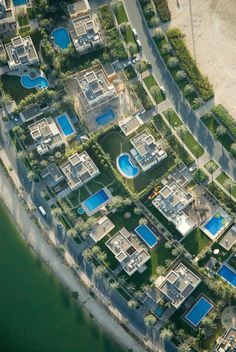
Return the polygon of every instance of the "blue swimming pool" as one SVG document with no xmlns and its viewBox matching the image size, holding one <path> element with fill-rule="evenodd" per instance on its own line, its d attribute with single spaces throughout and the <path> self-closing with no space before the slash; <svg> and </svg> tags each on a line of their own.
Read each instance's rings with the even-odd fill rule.
<svg viewBox="0 0 236 352">
<path fill-rule="evenodd" d="M 87 212 L 92 213 L 94 213 L 100 209 L 110 198 L 109 196 L 104 189 L 102 189 L 96 193 L 95 194 L 88 198 L 81 204 L 85 211 L 87 210 Z"/>
<path fill-rule="evenodd" d="M 225 218 L 219 213 L 218 213 L 213 216 L 208 223 L 203 226 L 214 236 L 219 232 L 224 225 L 225 223 Z"/>
<path fill-rule="evenodd" d="M 213 306 L 205 297 L 201 297 L 191 309 L 185 316 L 185 318 L 189 323 L 195 327 L 197 327 L 205 316 L 208 314 L 213 307 Z"/>
<path fill-rule="evenodd" d="M 96 117 L 96 123 L 99 125 L 104 125 L 114 120 L 115 119 L 115 115 L 112 109 L 111 108 L 107 110 L 102 114 Z"/>
<path fill-rule="evenodd" d="M 144 241 L 149 248 L 153 248 L 158 242 L 158 238 L 156 236 L 150 229 L 147 225 L 143 224 L 141 225 L 139 225 L 135 230 L 135 231 L 140 238 Z"/>
<path fill-rule="evenodd" d="M 139 172 L 139 167 L 138 167 L 134 165 L 133 164 L 130 158 L 131 157 L 130 154 L 126 153 L 125 153 L 118 155 L 117 159 L 116 164 L 117 162 L 117 167 L 119 171 L 125 178 L 132 179 L 138 176 Z"/>
<path fill-rule="evenodd" d="M 60 128 L 64 135 L 65 136 L 67 137 L 75 133 L 75 131 L 67 115 L 66 114 L 62 114 L 56 118 L 56 120 Z"/>
<path fill-rule="evenodd" d="M 162 317 L 166 310 L 167 309 L 159 304 L 155 310 L 154 312 L 157 317 L 160 318 Z"/>
<path fill-rule="evenodd" d="M 225 280 L 230 284 L 235 287 L 236 287 L 236 272 L 227 266 L 228 265 L 223 264 L 218 271 L 218 274 Z"/>
<path fill-rule="evenodd" d="M 13 0 L 13 5 L 15 6 L 19 6 L 26 5 L 27 4 L 27 0 Z"/>
<path fill-rule="evenodd" d="M 69 34 L 66 28 L 61 27 L 56 29 L 52 32 L 52 37 L 54 38 L 55 44 L 61 48 L 62 49 L 67 49 L 70 43 L 70 39 Z"/>
<path fill-rule="evenodd" d="M 36 88 L 41 89 L 47 88 L 49 84 L 47 79 L 46 78 L 42 76 L 38 76 L 34 78 L 29 77 L 31 76 L 26 75 L 22 75 L 21 78 L 21 82 L 22 86 L 28 89 Z"/>
</svg>

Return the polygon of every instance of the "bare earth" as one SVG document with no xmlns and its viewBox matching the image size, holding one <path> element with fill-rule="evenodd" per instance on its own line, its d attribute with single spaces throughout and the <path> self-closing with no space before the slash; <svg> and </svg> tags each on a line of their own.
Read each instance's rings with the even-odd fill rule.
<svg viewBox="0 0 236 352">
<path fill-rule="evenodd" d="M 181 29 L 186 35 L 187 44 L 192 54 L 196 53 L 196 60 L 203 74 L 207 75 L 214 88 L 216 104 L 220 103 L 226 106 L 230 113 L 236 118 L 236 26 L 236 0 L 168 0 L 172 16 L 171 27 L 176 27 Z"/>
</svg>

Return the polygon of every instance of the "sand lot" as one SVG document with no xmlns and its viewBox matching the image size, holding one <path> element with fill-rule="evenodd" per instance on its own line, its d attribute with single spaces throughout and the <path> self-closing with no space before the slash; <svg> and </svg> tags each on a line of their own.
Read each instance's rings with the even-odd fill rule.
<svg viewBox="0 0 236 352">
<path fill-rule="evenodd" d="M 168 0 L 172 16 L 171 27 L 176 27 L 182 30 L 186 35 L 186 39 L 188 47 L 193 55 L 195 52 L 197 62 L 202 72 L 208 76 L 210 81 L 214 85 L 215 98 L 215 102 L 224 104 L 226 107 L 236 119 L 236 0 Z"/>
</svg>

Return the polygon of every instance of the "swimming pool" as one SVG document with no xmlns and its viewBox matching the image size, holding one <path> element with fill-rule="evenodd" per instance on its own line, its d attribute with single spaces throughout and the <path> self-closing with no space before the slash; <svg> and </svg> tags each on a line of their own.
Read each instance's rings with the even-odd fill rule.
<svg viewBox="0 0 236 352">
<path fill-rule="evenodd" d="M 81 203 L 82 208 L 83 208 L 88 215 L 91 215 L 98 211 L 101 207 L 106 205 L 109 202 L 110 198 L 110 197 L 106 190 L 103 188 L 96 193 L 91 196 Z"/>
<path fill-rule="evenodd" d="M 154 313 L 159 319 L 162 317 L 166 310 L 167 309 L 159 304 L 155 310 Z"/>
<path fill-rule="evenodd" d="M 156 236 L 150 229 L 147 225 L 143 224 L 141 225 L 139 225 L 135 230 L 135 231 L 138 235 L 146 244 L 149 248 L 153 248 L 158 242 L 158 238 Z"/>
<path fill-rule="evenodd" d="M 21 78 L 21 82 L 22 86 L 26 88 L 26 89 L 30 89 L 35 88 L 42 89 L 47 88 L 49 84 L 47 79 L 46 78 L 42 76 L 38 76 L 34 78 L 32 78 L 28 75 L 22 75 Z"/>
<path fill-rule="evenodd" d="M 216 213 L 210 220 L 211 221 L 207 222 L 204 226 L 206 230 L 207 229 L 211 234 L 211 235 L 215 236 L 222 228 L 225 224 L 225 219 L 220 213 Z"/>
<path fill-rule="evenodd" d="M 236 287 L 236 272 L 227 266 L 228 265 L 223 264 L 218 271 L 218 274 L 226 281 L 233 286 Z"/>
<path fill-rule="evenodd" d="M 66 28 L 61 27 L 56 29 L 52 31 L 52 37 L 54 38 L 55 44 L 61 48 L 62 49 L 67 49 L 70 43 L 70 39 L 69 34 Z"/>
<path fill-rule="evenodd" d="M 114 120 L 115 119 L 115 115 L 112 109 L 111 108 L 107 110 L 102 114 L 96 117 L 96 123 L 99 125 L 104 125 Z"/>
<path fill-rule="evenodd" d="M 66 114 L 62 114 L 56 118 L 56 120 L 63 134 L 67 137 L 75 133 L 75 130 L 72 125 L 69 118 Z"/>
<path fill-rule="evenodd" d="M 15 7 L 18 6 L 26 5 L 27 4 L 27 0 L 13 0 L 13 4 Z"/>
<path fill-rule="evenodd" d="M 133 164 L 130 158 L 131 157 L 130 154 L 126 153 L 123 153 L 118 156 L 116 161 L 117 167 L 119 171 L 125 178 L 132 179 L 138 176 L 140 170 L 139 167 L 138 167 L 134 165 Z"/>
<path fill-rule="evenodd" d="M 185 318 L 189 323 L 195 327 L 197 327 L 203 319 L 210 311 L 213 307 L 213 306 L 205 297 L 201 297 L 195 304 L 191 309 L 185 316 Z"/>
</svg>

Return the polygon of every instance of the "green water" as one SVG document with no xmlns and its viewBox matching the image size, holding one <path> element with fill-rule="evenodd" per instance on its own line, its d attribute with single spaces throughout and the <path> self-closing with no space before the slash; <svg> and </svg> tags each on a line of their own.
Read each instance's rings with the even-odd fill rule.
<svg viewBox="0 0 236 352">
<path fill-rule="evenodd" d="M 122 352 L 123 350 L 109 337 L 104 334 L 93 321 L 92 318 L 86 316 L 77 306 L 69 294 L 61 285 L 45 268 L 35 256 L 29 250 L 24 243 L 4 208 L 0 206 L 0 352 L 7 352 Z"/>
</svg>

